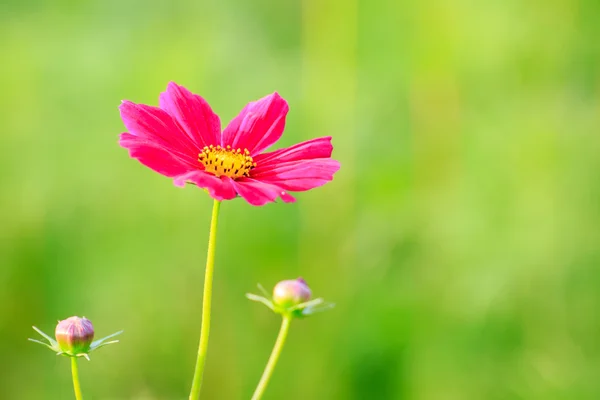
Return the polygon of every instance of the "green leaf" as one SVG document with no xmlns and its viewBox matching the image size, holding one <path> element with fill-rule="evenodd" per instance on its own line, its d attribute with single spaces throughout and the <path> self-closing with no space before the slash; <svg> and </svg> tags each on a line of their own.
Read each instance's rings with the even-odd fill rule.
<svg viewBox="0 0 600 400">
<path fill-rule="evenodd" d="M 97 340 L 93 342 L 90 346 L 90 349 L 93 350 L 104 345 L 110 344 L 119 342 L 118 341 L 118 340 L 105 343 L 102 343 L 108 339 L 112 338 L 123 333 L 123 330 L 121 330 L 105 337 Z"/>
<path fill-rule="evenodd" d="M 248 299 L 253 301 L 262 303 L 273 311 L 275 311 L 275 307 L 272 302 L 268 299 L 264 297 L 249 293 L 247 293 L 246 296 Z"/>
<path fill-rule="evenodd" d="M 55 347 L 57 344 L 57 342 L 38 328 L 34 326 L 32 326 L 33 329 L 46 339 L 48 340 L 51 345 Z"/>
<path fill-rule="evenodd" d="M 271 297 L 270 295 L 260 283 L 258 283 L 257 286 L 258 288 L 262 293 L 265 297 L 265 298 L 270 299 Z"/>
<path fill-rule="evenodd" d="M 28 338 L 29 341 L 43 345 L 54 351 L 55 351 L 55 348 L 50 344 L 37 340 L 30 338 Z"/>
</svg>

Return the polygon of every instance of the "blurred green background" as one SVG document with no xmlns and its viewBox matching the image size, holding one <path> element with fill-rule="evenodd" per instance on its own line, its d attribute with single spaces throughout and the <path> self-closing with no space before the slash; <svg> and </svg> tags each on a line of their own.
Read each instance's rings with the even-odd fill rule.
<svg viewBox="0 0 600 400">
<path fill-rule="evenodd" d="M 600 399 L 600 5 L 592 0 L 520 1 L 395 1 L 391 0 L 225 1 L 12 1 L 0 4 L 0 133 L 0 399 L 70 399 L 72 394 L 68 360 L 25 340 L 36 335 L 31 324 L 52 333 L 56 320 L 81 314 L 93 320 L 98 337 L 123 329 L 121 344 L 101 350 L 81 366 L 82 385 L 86 399 L 187 399 L 198 341 L 202 281 L 212 199 L 192 186 L 182 189 L 133 160 L 117 144 L 117 135 L 124 130 L 117 108 L 122 99 L 154 105 L 170 79 L 205 97 L 226 124 L 248 102 L 277 90 L 291 103 L 286 132 L 275 148 L 324 135 L 334 136 L 334 156 L 343 166 L 331 184 L 297 196 L 299 202 L 254 208 L 239 199 L 223 204 L 217 251 L 212 332 L 203 391 L 204 399 L 248 399 L 257 383 L 277 333 L 279 318 L 243 297 L 259 282 L 271 288 L 278 280 L 303 276 L 317 295 L 338 303 L 334 311 L 295 323 L 266 399 Z"/>
</svg>

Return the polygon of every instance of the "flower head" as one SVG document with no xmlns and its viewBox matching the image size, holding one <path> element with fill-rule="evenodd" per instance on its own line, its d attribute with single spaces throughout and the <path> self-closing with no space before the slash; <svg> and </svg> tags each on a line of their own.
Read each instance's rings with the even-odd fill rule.
<svg viewBox="0 0 600 400">
<path fill-rule="evenodd" d="M 250 300 L 262 303 L 276 313 L 285 316 L 301 318 L 333 308 L 334 304 L 326 302 L 321 298 L 310 300 L 312 293 L 306 282 L 301 277 L 294 280 L 287 280 L 281 281 L 275 285 L 272 298 L 263 287 L 259 283 L 258 287 L 264 296 L 247 293 L 246 296 Z"/>
<path fill-rule="evenodd" d="M 301 278 L 293 280 L 285 280 L 276 284 L 273 291 L 273 301 L 276 305 L 287 308 L 306 302 L 311 298 L 311 291 L 306 282 Z"/>
<path fill-rule="evenodd" d="M 47 340 L 47 343 L 39 340 L 29 338 L 30 341 L 41 344 L 47 347 L 58 355 L 63 355 L 71 357 L 84 357 L 89 360 L 89 353 L 103 346 L 119 342 L 118 340 L 106 341 L 124 332 L 120 331 L 100 339 L 93 341 L 94 331 L 92 323 L 84 317 L 73 316 L 58 322 L 55 331 L 55 340 L 33 325 L 34 330 Z"/>
<path fill-rule="evenodd" d="M 92 323 L 84 317 L 82 318 L 74 316 L 58 322 L 55 331 L 55 338 L 61 350 L 62 351 L 67 354 L 80 354 L 88 352 L 94 336 L 94 331 Z"/>
<path fill-rule="evenodd" d="M 289 106 L 277 92 L 247 104 L 222 132 L 220 120 L 203 98 L 192 93 L 183 87 L 171 82 L 159 98 L 159 108 L 125 101 L 120 106 L 121 117 L 128 131 L 120 136 L 120 145 L 129 150 L 130 156 L 157 172 L 173 179 L 176 186 L 183 186 L 189 182 L 206 189 L 215 200 L 230 200 L 239 195 L 252 205 L 263 205 L 279 197 L 285 202 L 296 201 L 287 191 L 305 191 L 322 185 L 333 179 L 333 175 L 340 167 L 338 162 L 330 158 L 332 152 L 331 137 L 323 137 L 300 143 L 290 147 L 270 152 L 264 152 L 282 136 Z"/>
</svg>

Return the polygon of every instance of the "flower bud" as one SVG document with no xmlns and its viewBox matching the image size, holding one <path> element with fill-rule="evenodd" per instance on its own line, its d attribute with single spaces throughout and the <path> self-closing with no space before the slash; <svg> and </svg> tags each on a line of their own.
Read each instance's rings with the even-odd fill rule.
<svg viewBox="0 0 600 400">
<path fill-rule="evenodd" d="M 285 280 L 278 283 L 275 287 L 273 293 L 273 301 L 276 305 L 287 309 L 310 300 L 311 295 L 311 291 L 306 282 L 301 278 L 294 280 Z"/>
<path fill-rule="evenodd" d="M 92 323 L 87 319 L 74 316 L 67 319 L 60 321 L 56 327 L 55 334 L 56 340 L 61 351 L 69 355 L 74 356 L 88 353 L 94 336 L 94 331 Z"/>
</svg>

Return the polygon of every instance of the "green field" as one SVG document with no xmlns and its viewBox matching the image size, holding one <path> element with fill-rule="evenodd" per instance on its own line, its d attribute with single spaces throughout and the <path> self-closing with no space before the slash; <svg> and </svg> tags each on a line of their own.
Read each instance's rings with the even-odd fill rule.
<svg viewBox="0 0 600 400">
<path fill-rule="evenodd" d="M 187 399 L 195 360 L 200 322 L 203 273 L 212 200 L 197 187 L 175 188 L 170 180 L 133 161 L 116 142 L 124 128 L 117 109 L 122 99 L 154 105 L 169 81 L 174 81 L 205 97 L 226 124 L 248 102 L 277 90 L 290 104 L 286 130 L 277 148 L 320 136 L 333 135 L 334 157 L 343 165 L 331 184 L 296 196 L 297 204 L 278 203 L 256 208 L 239 199 L 222 204 L 216 260 L 211 338 L 203 390 L 203 399 L 249 399 L 280 327 L 278 317 L 243 296 L 260 282 L 270 288 L 279 280 L 304 276 L 316 294 L 336 303 L 335 310 L 295 323 L 265 399 L 354 400 L 404 399 L 411 400 L 595 400 L 600 398 L 600 5 L 592 0 L 521 1 L 263 0 L 254 1 L 8 1 L 0 5 L 0 343 L 0 399 L 73 399 L 68 360 L 25 340 L 35 336 L 32 325 L 52 333 L 57 319 L 83 314 L 94 322 L 98 338 L 124 328 L 120 343 L 92 354 L 92 361 L 79 363 L 85 399 Z"/>
</svg>

